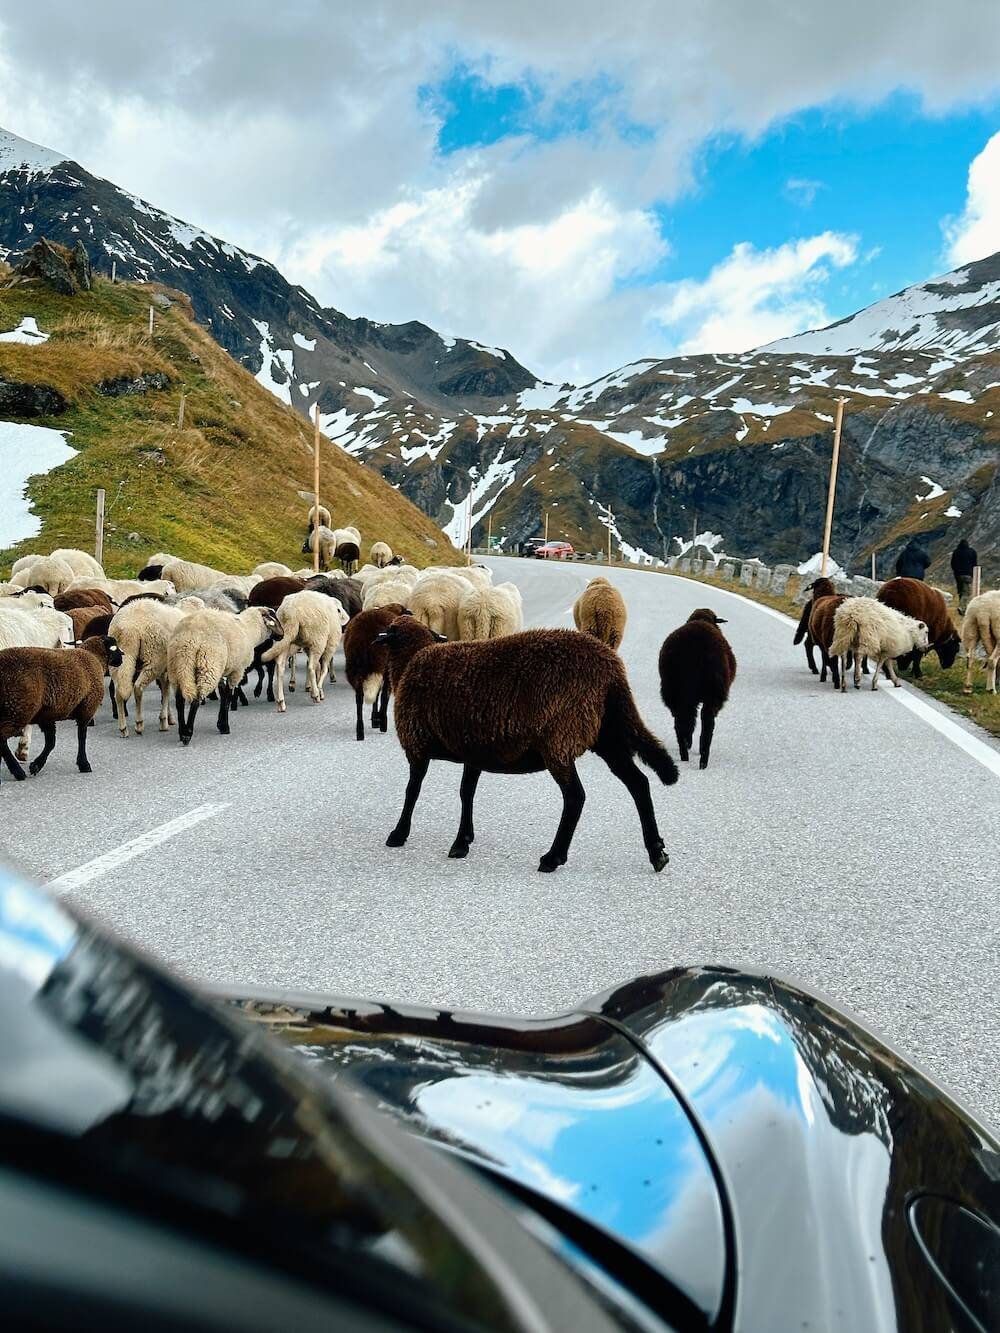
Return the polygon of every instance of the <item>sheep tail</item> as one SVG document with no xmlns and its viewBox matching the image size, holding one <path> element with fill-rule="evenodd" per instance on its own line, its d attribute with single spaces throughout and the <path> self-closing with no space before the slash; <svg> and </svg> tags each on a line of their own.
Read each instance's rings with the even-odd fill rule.
<svg viewBox="0 0 1000 1333">
<path fill-rule="evenodd" d="M 829 652 L 830 656 L 844 656 L 851 651 L 873 658 L 878 658 L 880 654 L 880 644 L 878 631 L 863 611 L 844 603 L 838 608 L 834 621 L 834 633 Z"/>
<path fill-rule="evenodd" d="M 378 696 L 383 684 L 383 674 L 375 672 L 368 675 L 364 678 L 362 686 L 364 702 L 369 705 L 373 704 Z"/>
<path fill-rule="evenodd" d="M 996 647 L 993 630 L 993 623 L 988 608 L 980 608 L 977 613 L 975 619 L 977 627 L 979 641 L 983 646 L 987 656 L 990 656 Z"/>
<path fill-rule="evenodd" d="M 678 769 L 662 742 L 647 729 L 637 709 L 626 679 L 621 679 L 612 683 L 607 695 L 605 720 L 613 733 L 625 739 L 630 753 L 636 757 L 657 776 L 664 785 L 672 785 L 678 781 Z"/>
<path fill-rule="evenodd" d="M 290 654 L 296 637 L 297 626 L 285 626 L 283 638 L 273 643 L 271 647 L 261 655 L 262 662 L 267 663 L 277 660 L 284 654 Z"/>
<path fill-rule="evenodd" d="M 112 672 L 117 696 L 124 700 L 128 698 L 133 690 L 138 667 L 138 661 L 135 654 L 123 651 L 123 659 L 120 665 Z"/>
<path fill-rule="evenodd" d="M 806 603 L 803 608 L 797 628 L 794 637 L 793 642 L 796 646 L 801 643 L 805 637 L 808 629 L 812 608 L 812 601 Z"/>
<path fill-rule="evenodd" d="M 192 680 L 195 697 L 203 701 L 218 684 L 218 677 L 212 669 L 208 653 L 205 647 L 199 644 L 195 650 L 192 674 Z"/>
</svg>

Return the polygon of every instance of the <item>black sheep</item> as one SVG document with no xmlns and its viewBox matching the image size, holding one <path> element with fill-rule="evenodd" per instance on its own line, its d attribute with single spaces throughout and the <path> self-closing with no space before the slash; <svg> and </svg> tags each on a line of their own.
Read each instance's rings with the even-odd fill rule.
<svg viewBox="0 0 1000 1333">
<path fill-rule="evenodd" d="M 736 671 L 736 659 L 728 642 L 718 626 L 727 623 L 707 607 L 693 611 L 686 623 L 667 636 L 660 650 L 659 667 L 662 700 L 672 715 L 682 761 L 687 761 L 692 744 L 699 706 L 701 710 L 701 726 L 699 740 L 699 767 L 704 770 L 708 764 L 716 717 L 727 700 Z"/>
<path fill-rule="evenodd" d="M 413 812 L 430 760 L 441 759 L 463 764 L 460 826 L 449 856 L 465 857 L 474 838 L 473 802 L 482 771 L 513 774 L 548 770 L 563 793 L 563 812 L 551 847 L 541 858 L 538 869 L 549 873 L 564 863 L 586 799 L 575 761 L 589 749 L 598 754 L 629 791 L 639 814 L 644 844 L 654 870 L 661 871 L 669 859 L 658 829 L 647 779 L 635 763 L 636 756 L 667 785 L 677 782 L 678 770 L 661 742 L 648 731 L 638 713 L 619 655 L 589 635 L 561 629 L 531 630 L 494 639 L 450 644 L 412 617 L 399 617 L 374 641 L 387 644 L 397 732 L 410 766 L 403 811 L 386 845 L 402 847 L 409 835 Z"/>
<path fill-rule="evenodd" d="M 835 586 L 829 578 L 819 577 L 806 590 L 811 592 L 812 596 L 804 605 L 793 641 L 796 645 L 805 639 L 805 654 L 810 671 L 814 674 L 819 674 L 814 658 L 815 640 L 811 634 L 809 626 L 811 613 L 815 602 L 821 597 L 835 595 Z"/>
</svg>

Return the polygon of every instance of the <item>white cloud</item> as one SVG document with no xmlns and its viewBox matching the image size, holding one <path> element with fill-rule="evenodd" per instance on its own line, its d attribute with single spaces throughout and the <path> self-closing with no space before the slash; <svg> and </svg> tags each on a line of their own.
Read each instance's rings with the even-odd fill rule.
<svg viewBox="0 0 1000 1333">
<path fill-rule="evenodd" d="M 824 182 L 809 178 L 789 178 L 785 183 L 783 190 L 784 195 L 793 203 L 804 208 L 811 207 L 820 191 L 827 188 Z"/>
<path fill-rule="evenodd" d="M 761 252 L 747 243 L 741 243 L 701 281 L 687 280 L 671 285 L 655 317 L 664 325 L 675 329 L 681 336 L 681 353 L 743 351 L 802 329 L 830 322 L 819 291 L 833 268 L 842 268 L 854 262 L 857 256 L 857 238 L 826 232 Z"/>
<path fill-rule="evenodd" d="M 984 258 L 1000 249 L 1000 132 L 997 132 L 970 164 L 968 176 L 967 201 L 963 213 L 957 218 L 946 221 L 945 227 L 949 260 L 956 265 Z"/>
</svg>

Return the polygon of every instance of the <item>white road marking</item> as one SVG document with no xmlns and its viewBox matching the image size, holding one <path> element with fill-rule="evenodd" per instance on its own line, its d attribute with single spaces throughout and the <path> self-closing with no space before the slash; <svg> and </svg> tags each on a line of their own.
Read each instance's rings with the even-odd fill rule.
<svg viewBox="0 0 1000 1333">
<path fill-rule="evenodd" d="M 113 870 L 189 828 L 224 811 L 231 802 L 204 804 L 121 845 L 49 881 L 46 887 L 61 892 L 77 888 Z"/>
<path fill-rule="evenodd" d="M 925 701 L 915 689 L 905 685 L 898 691 L 891 687 L 887 690 L 880 686 L 880 690 L 896 703 L 905 707 L 994 774 L 1000 777 L 1000 751 L 957 724 L 947 713 L 942 713 Z M 798 623 L 783 613 L 731 590 L 712 586 L 710 590 L 724 593 L 793 627 Z M 687 583 L 696 580 L 682 580 Z"/>
</svg>

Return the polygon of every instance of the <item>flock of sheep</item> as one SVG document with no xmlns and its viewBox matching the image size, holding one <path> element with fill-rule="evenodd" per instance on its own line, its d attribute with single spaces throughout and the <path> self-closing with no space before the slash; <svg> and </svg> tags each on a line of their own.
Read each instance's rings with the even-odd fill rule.
<svg viewBox="0 0 1000 1333">
<path fill-rule="evenodd" d="M 809 587 L 810 599 L 805 603 L 793 642 L 804 642 L 809 669 L 825 681 L 829 672 L 835 689 L 846 690 L 847 670 L 853 665 L 855 688 L 860 688 L 862 675 L 873 661 L 871 690 L 876 690 L 881 671 L 898 687 L 897 665 L 911 667 L 915 676 L 920 677 L 920 660 L 927 651 L 935 651 L 943 668 L 952 667 L 961 647 L 967 656 L 964 692 L 972 693 L 973 674 L 980 647 L 984 650 L 988 690 L 996 694 L 997 667 L 1000 662 L 1000 591 L 987 591 L 968 602 L 960 634 L 955 628 L 943 595 L 922 580 L 897 576 L 883 584 L 874 598 L 838 595 L 830 578 L 819 578 Z M 820 650 L 821 668 L 815 666 L 814 647 Z"/>
<path fill-rule="evenodd" d="M 86 732 L 102 701 L 106 675 L 120 735 L 128 736 L 130 703 L 136 734 L 143 733 L 143 693 L 154 684 L 160 689 L 159 730 L 177 724 L 180 742 L 190 744 L 199 710 L 209 698 L 218 703 L 217 729 L 225 735 L 256 671 L 255 698 L 263 692 L 285 712 L 285 689 L 295 690 L 297 658 L 304 655 L 306 690 L 320 704 L 336 651 L 343 646 L 347 681 L 355 695 L 357 740 L 365 740 L 365 706 L 373 729 L 385 732 L 389 695 L 395 696 L 395 725 L 409 768 L 404 807 L 387 845 L 405 844 L 424 776 L 433 759 L 461 763 L 461 823 L 449 855 L 463 858 L 474 840 L 473 805 L 480 773 L 548 771 L 560 787 L 564 804 L 553 843 L 538 865 L 547 872 L 564 863 L 586 797 L 575 764 L 588 749 L 599 755 L 628 790 L 637 809 L 647 856 L 656 871 L 668 863 L 641 763 L 668 786 L 678 779 L 673 759 L 640 718 L 619 653 L 628 617 L 621 593 L 603 577 L 592 578 L 572 609 L 576 630 L 523 630 L 521 594 L 513 582 L 493 586 L 491 570 L 480 566 L 417 570 L 377 541 L 359 569 L 361 538 L 357 528 L 332 529 L 327 511 L 311 512 L 303 550 L 318 547 L 324 572 L 267 562 L 240 576 L 157 552 L 132 579 L 108 579 L 93 557 L 72 548 L 21 558 L 0 590 L 0 757 L 14 778 L 24 778 L 32 725 L 40 727 L 45 743 L 29 770 L 38 773 L 53 748 L 57 721 L 76 721 L 79 769 L 87 773 Z M 979 644 L 986 646 L 990 688 L 994 690 L 1000 647 L 1000 592 L 972 600 L 959 638 L 941 595 L 919 580 L 893 579 L 873 598 L 840 597 L 827 579 L 812 584 L 795 640 L 804 640 L 811 670 L 815 646 L 840 690 L 852 661 L 857 686 L 869 661 L 897 681 L 895 667 L 933 648 L 947 667 L 964 642 L 971 672 Z M 672 716 L 681 759 L 688 760 L 700 711 L 699 767 L 708 765 L 716 719 L 735 679 L 736 660 L 714 611 L 701 607 L 664 640 L 659 656 L 660 695 Z"/>
</svg>

